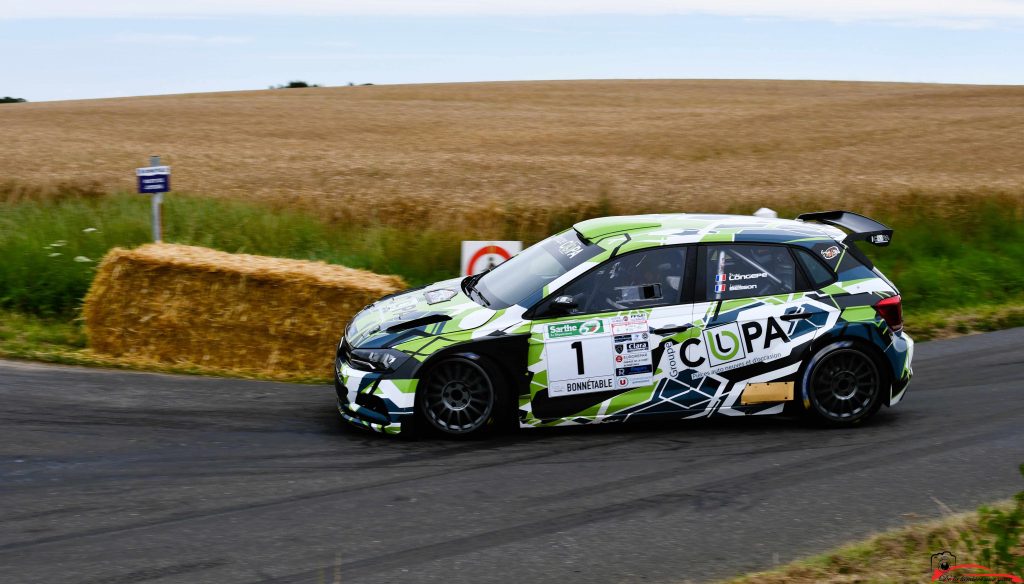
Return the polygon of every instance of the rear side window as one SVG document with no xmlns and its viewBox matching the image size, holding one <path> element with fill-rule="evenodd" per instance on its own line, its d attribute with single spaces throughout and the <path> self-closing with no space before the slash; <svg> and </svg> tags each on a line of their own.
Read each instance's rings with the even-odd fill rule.
<svg viewBox="0 0 1024 584">
<path fill-rule="evenodd" d="M 832 271 L 815 258 L 811 253 L 806 250 L 797 248 L 794 251 L 810 282 L 812 289 L 821 289 L 834 281 L 835 277 Z"/>
<path fill-rule="evenodd" d="M 790 293 L 796 291 L 796 266 L 792 255 L 786 247 L 775 245 L 739 244 L 711 245 L 705 248 L 706 258 L 705 281 L 707 300 L 721 300 Z"/>
</svg>

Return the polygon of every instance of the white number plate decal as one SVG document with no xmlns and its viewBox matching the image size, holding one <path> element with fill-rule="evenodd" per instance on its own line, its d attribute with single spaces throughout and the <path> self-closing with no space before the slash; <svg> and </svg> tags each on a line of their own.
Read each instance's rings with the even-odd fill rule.
<svg viewBox="0 0 1024 584">
<path fill-rule="evenodd" d="M 545 351 L 545 363 L 548 374 L 548 396 L 555 397 L 629 388 L 652 384 L 653 371 L 646 320 L 633 317 L 617 317 L 610 319 L 595 319 L 544 325 Z"/>
</svg>

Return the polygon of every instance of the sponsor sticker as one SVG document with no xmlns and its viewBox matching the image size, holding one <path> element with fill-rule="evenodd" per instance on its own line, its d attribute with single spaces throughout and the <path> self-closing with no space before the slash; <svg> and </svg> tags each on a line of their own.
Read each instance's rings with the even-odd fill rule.
<svg viewBox="0 0 1024 584">
<path fill-rule="evenodd" d="M 594 378 L 569 380 L 559 381 L 552 381 L 549 390 L 549 395 L 554 396 L 561 396 L 595 392 L 606 391 L 616 388 L 615 380 L 611 377 L 596 377 Z"/>
<path fill-rule="evenodd" d="M 645 333 L 648 329 L 648 323 L 646 319 L 646 315 L 640 315 L 634 316 L 626 315 L 611 319 L 611 327 L 613 335 L 631 335 L 639 333 Z"/>
<path fill-rule="evenodd" d="M 554 339 L 599 334 L 606 332 L 603 320 L 598 319 L 591 319 L 593 320 L 552 324 L 546 325 L 546 335 L 548 339 Z"/>
<path fill-rule="evenodd" d="M 837 246 L 833 245 L 825 249 L 820 252 L 822 256 L 825 260 L 831 260 L 835 258 L 840 254 L 840 250 Z"/>
<path fill-rule="evenodd" d="M 742 345 L 739 327 L 737 323 L 730 323 L 725 325 L 704 330 L 704 338 L 710 362 L 713 366 L 744 358 L 746 354 Z"/>
</svg>

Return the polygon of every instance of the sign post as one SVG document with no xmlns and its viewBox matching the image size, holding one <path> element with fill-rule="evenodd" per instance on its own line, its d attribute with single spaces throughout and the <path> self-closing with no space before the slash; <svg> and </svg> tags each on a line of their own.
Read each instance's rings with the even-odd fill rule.
<svg viewBox="0 0 1024 584">
<path fill-rule="evenodd" d="M 170 191 L 170 166 L 160 166 L 160 156 L 150 156 L 150 166 L 136 169 L 138 185 L 138 193 L 151 195 L 152 220 L 153 240 L 158 243 L 162 241 L 162 231 L 161 208 L 164 193 Z"/>
<path fill-rule="evenodd" d="M 522 242 L 518 241 L 463 241 L 461 252 L 461 276 L 468 276 L 477 274 L 503 262 L 522 250 Z"/>
</svg>

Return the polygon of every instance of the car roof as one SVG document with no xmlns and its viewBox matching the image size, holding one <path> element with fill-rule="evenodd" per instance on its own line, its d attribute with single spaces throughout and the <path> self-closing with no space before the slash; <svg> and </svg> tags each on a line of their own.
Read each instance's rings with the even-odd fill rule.
<svg viewBox="0 0 1024 584">
<path fill-rule="evenodd" d="M 575 224 L 574 229 L 583 237 L 604 247 L 619 245 L 621 241 L 628 240 L 635 244 L 661 245 L 706 242 L 729 242 L 733 241 L 812 244 L 826 239 L 840 241 L 845 237 L 845 233 L 835 227 L 795 220 L 736 215 L 714 214 L 693 214 L 677 213 L 606 217 L 587 220 Z"/>
</svg>

